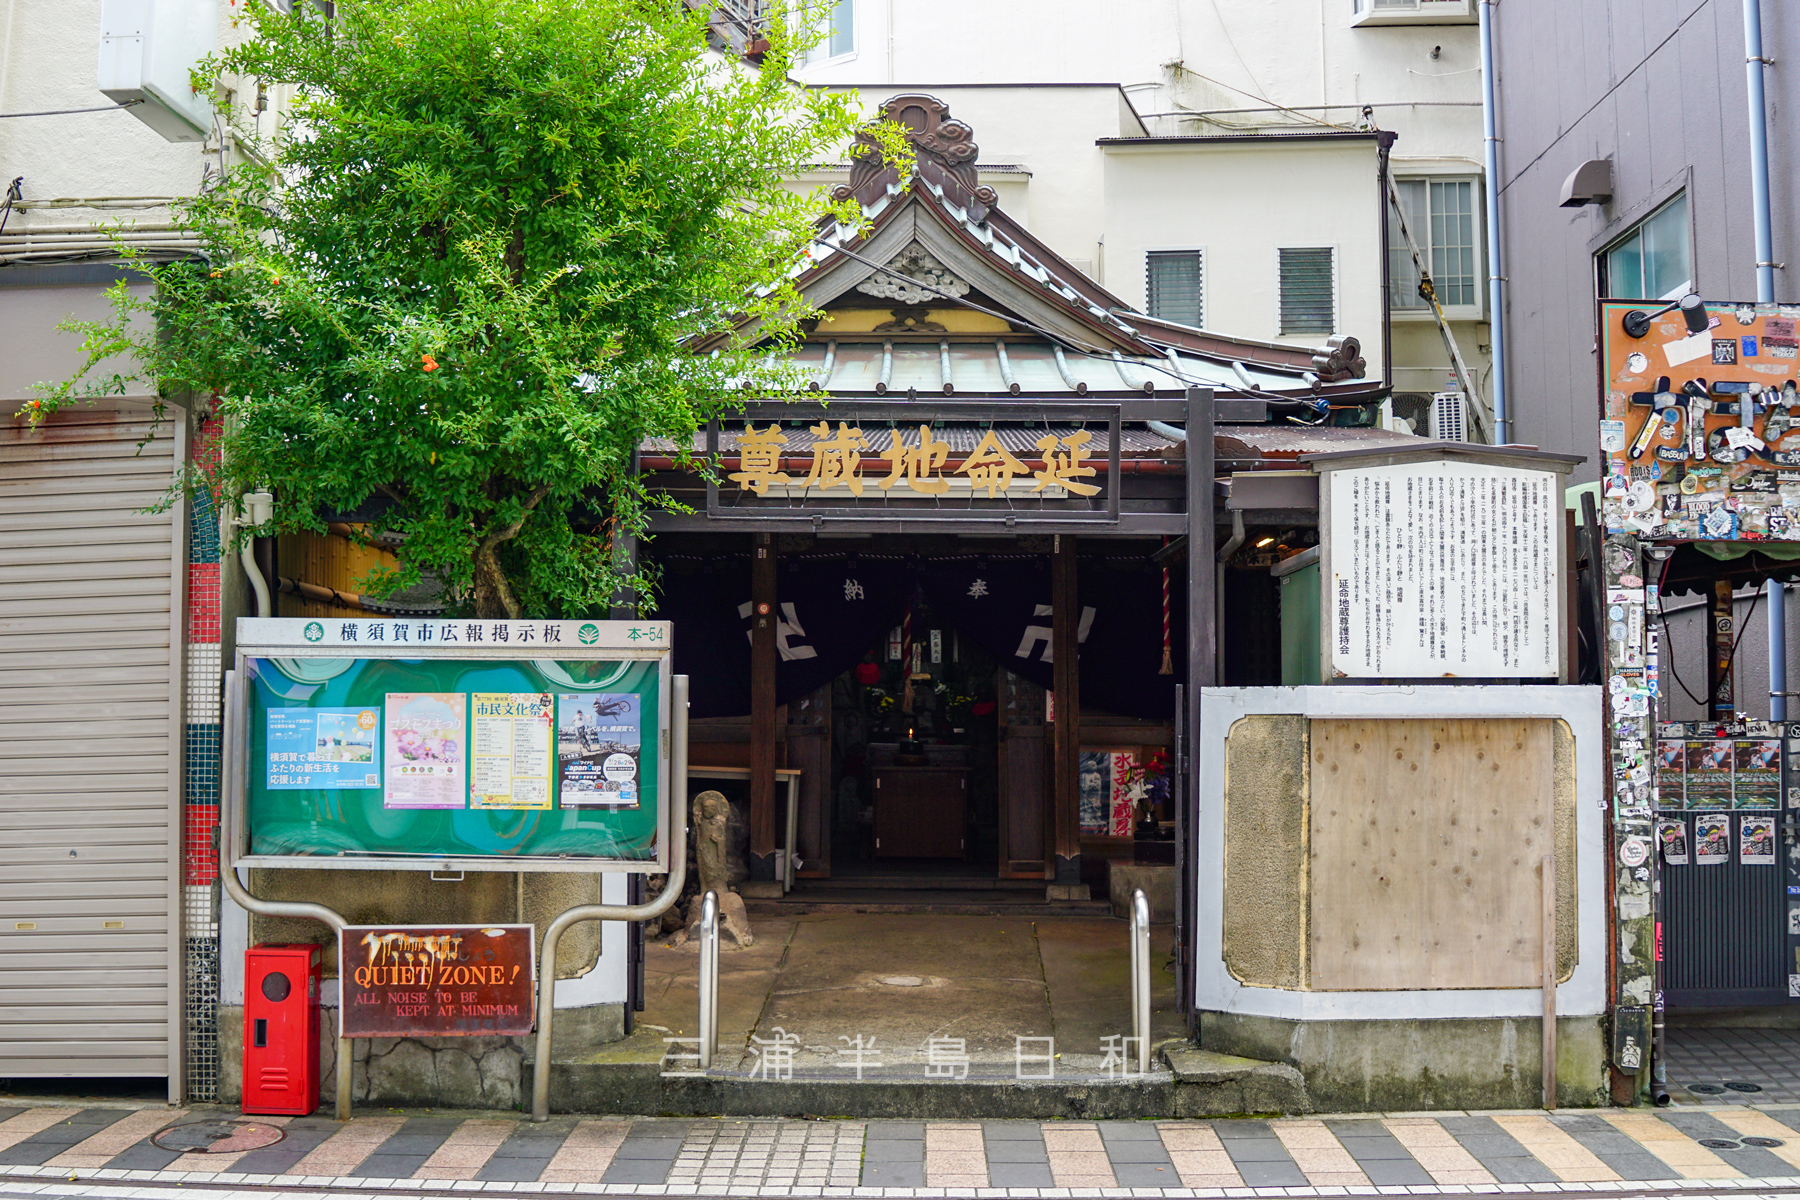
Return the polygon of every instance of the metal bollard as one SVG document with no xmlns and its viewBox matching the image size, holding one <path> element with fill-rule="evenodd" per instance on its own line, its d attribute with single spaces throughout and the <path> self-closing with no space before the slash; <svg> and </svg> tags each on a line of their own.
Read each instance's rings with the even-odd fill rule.
<svg viewBox="0 0 1800 1200">
<path fill-rule="evenodd" d="M 1136 1044 L 1137 1070 L 1140 1075 L 1148 1074 L 1150 1065 L 1151 1039 L 1151 960 L 1149 939 L 1150 909 L 1145 892 L 1138 888 L 1133 894 L 1130 938 L 1131 952 L 1132 1029 Z"/>
<path fill-rule="evenodd" d="M 716 1050 L 718 1009 L 719 904 L 716 892 L 708 890 L 702 901 L 699 953 L 699 1063 L 702 1070 L 710 1069 Z"/>
</svg>

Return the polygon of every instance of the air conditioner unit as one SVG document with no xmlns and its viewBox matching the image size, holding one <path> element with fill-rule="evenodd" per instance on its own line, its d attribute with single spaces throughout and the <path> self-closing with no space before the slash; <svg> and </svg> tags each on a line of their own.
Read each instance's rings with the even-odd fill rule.
<svg viewBox="0 0 1800 1200">
<path fill-rule="evenodd" d="M 1467 411 L 1467 397 L 1462 391 L 1433 392 L 1431 412 L 1431 437 L 1436 440 L 1462 442 L 1468 442 L 1466 415 Z"/>
<path fill-rule="evenodd" d="M 1477 24 L 1478 16 L 1474 5 L 1479 0 L 1354 0 L 1353 26 L 1461 24 Z"/>
<path fill-rule="evenodd" d="M 97 77 L 99 91 L 115 102 L 132 105 L 129 111 L 169 142 L 204 142 L 212 131 L 214 107 L 210 89 L 195 90 L 191 72 L 217 49 L 218 20 L 216 0 L 102 0 Z"/>
</svg>

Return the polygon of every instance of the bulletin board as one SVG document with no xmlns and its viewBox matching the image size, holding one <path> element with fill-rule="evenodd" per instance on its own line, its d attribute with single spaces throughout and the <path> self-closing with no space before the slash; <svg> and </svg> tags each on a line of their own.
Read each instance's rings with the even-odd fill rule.
<svg viewBox="0 0 1800 1200">
<path fill-rule="evenodd" d="M 1600 353 L 1600 447 L 1607 467 L 1602 489 L 1604 520 L 1609 533 L 1629 532 L 1647 539 L 1679 541 L 1800 541 L 1800 392 L 1795 381 L 1800 359 L 1800 305 L 1706 303 L 1707 329 L 1691 334 L 1679 310 L 1653 316 L 1644 337 L 1634 338 L 1624 329 L 1627 312 L 1655 313 L 1661 305 L 1639 301 L 1602 300 L 1599 305 Z"/>
<path fill-rule="evenodd" d="M 486 869 L 666 870 L 670 667 L 668 623 L 593 622 L 339 621 L 257 619 L 240 623 L 240 648 L 228 695 L 230 765 L 236 798 L 233 844 L 244 865 Z"/>
</svg>

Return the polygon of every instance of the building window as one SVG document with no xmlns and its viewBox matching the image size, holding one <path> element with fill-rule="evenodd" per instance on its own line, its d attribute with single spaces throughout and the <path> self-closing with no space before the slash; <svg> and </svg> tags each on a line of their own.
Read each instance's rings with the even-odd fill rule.
<svg viewBox="0 0 1800 1200">
<path fill-rule="evenodd" d="M 1278 331 L 1281 336 L 1335 333 L 1335 250 L 1331 247 L 1280 247 L 1278 251 Z"/>
<path fill-rule="evenodd" d="M 1601 253 L 1601 295 L 1620 299 L 1675 300 L 1688 291 L 1692 282 L 1687 201 L 1684 193 L 1672 199 Z"/>
<path fill-rule="evenodd" d="M 1204 328 L 1203 250 L 1153 250 L 1146 254 L 1146 311 L 1151 316 L 1199 328 Z"/>
<path fill-rule="evenodd" d="M 1479 318 L 1481 301 L 1480 260 L 1480 232 L 1476 216 L 1477 193 L 1474 179 L 1396 179 L 1395 189 L 1406 224 L 1429 269 L 1440 304 L 1447 309 L 1467 309 L 1472 311 L 1448 315 Z M 1419 276 L 1395 213 L 1389 208 L 1389 243 L 1392 308 L 1398 311 L 1426 311 L 1428 306 L 1418 292 Z"/>
<path fill-rule="evenodd" d="M 855 49 L 854 28 L 854 0 L 824 0 L 815 6 L 802 6 L 801 12 L 823 13 L 825 25 L 822 38 L 810 51 L 809 60 L 815 62 L 842 57 L 853 53 Z"/>
</svg>

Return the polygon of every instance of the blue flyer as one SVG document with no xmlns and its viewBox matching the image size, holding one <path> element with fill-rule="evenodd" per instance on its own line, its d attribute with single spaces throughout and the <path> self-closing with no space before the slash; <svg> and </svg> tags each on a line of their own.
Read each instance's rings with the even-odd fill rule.
<svg viewBox="0 0 1800 1200">
<path fill-rule="evenodd" d="M 379 755 L 379 714 L 374 708 L 286 708 L 267 711 L 267 787 L 271 789 L 372 789 L 381 787 Z"/>
</svg>

